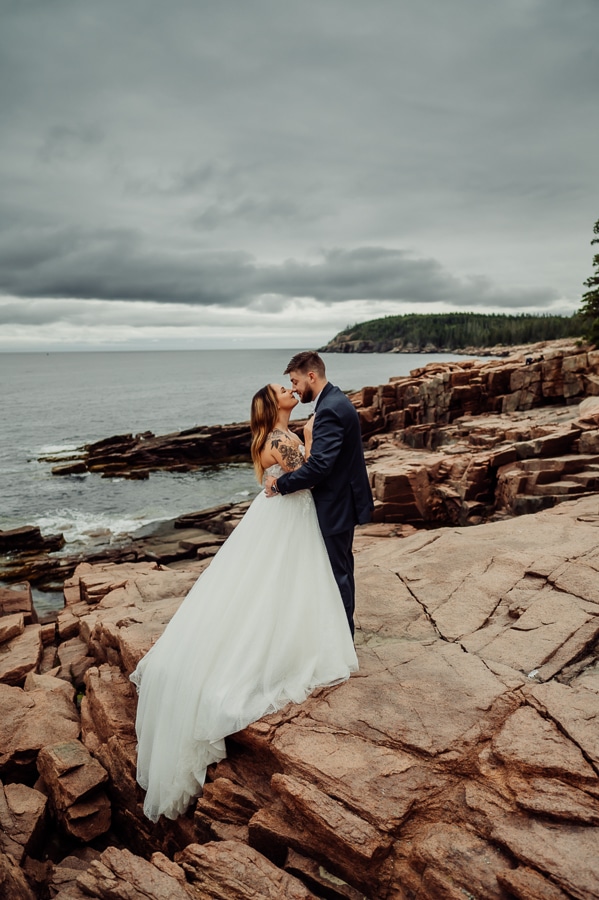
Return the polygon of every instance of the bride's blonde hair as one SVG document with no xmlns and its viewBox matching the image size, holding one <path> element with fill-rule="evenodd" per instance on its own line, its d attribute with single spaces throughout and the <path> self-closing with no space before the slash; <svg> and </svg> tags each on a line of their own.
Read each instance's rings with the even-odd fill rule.
<svg viewBox="0 0 599 900">
<path fill-rule="evenodd" d="M 277 420 L 279 412 L 276 394 L 271 385 L 267 384 L 256 393 L 252 399 L 250 424 L 252 436 L 251 449 L 251 455 L 257 480 L 261 485 L 264 473 L 264 468 L 260 459 L 260 455 L 265 445 L 268 436 L 273 430 Z"/>
</svg>

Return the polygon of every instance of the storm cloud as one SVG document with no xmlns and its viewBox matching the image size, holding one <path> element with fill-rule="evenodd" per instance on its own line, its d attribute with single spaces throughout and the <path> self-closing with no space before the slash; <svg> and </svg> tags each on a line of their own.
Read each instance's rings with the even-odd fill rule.
<svg viewBox="0 0 599 900">
<path fill-rule="evenodd" d="M 583 280 L 590 274 L 592 225 L 599 213 L 595 158 L 599 127 L 596 111 L 598 9 L 594 0 L 508 0 L 501 4 L 437 0 L 309 1 L 297 6 L 266 0 L 221 4 L 204 0 L 175 0 L 167 6 L 154 0 L 54 0 L 3 3 L 0 39 L 0 101 L 3 113 L 0 166 L 0 349 L 42 347 L 44 343 L 105 343 L 112 334 L 133 344 L 146 326 L 160 328 L 166 306 L 174 334 L 206 340 L 264 340 L 295 347 L 298 333 L 317 346 L 352 321 L 394 313 L 450 310 L 572 312 L 579 306 Z"/>
</svg>

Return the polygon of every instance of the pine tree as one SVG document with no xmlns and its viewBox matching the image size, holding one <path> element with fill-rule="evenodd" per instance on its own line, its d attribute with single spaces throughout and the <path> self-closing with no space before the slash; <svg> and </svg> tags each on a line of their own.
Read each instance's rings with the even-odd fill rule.
<svg viewBox="0 0 599 900">
<path fill-rule="evenodd" d="M 587 330 L 585 335 L 587 339 L 596 344 L 599 344 L 599 253 L 594 255 L 593 262 L 595 273 L 588 278 L 583 284 L 590 289 L 583 294 L 580 315 L 584 319 Z M 594 234 L 598 236 L 591 241 L 591 245 L 595 244 L 599 244 L 599 219 L 594 224 Z"/>
</svg>

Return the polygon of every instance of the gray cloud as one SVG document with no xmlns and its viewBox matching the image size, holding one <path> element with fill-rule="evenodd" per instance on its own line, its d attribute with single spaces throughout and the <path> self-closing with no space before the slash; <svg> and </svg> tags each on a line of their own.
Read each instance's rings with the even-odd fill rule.
<svg viewBox="0 0 599 900">
<path fill-rule="evenodd" d="M 10 297 L 174 303 L 250 310 L 263 317 L 297 297 L 315 298 L 327 323 L 329 307 L 362 300 L 373 317 L 389 302 L 406 309 L 575 310 L 591 266 L 590 236 L 599 208 L 596 175 L 598 58 L 596 51 L 596 0 L 508 0 L 498 5 L 475 0 L 374 0 L 366 5 L 356 0 L 308 0 L 296 5 L 267 0 L 221 4 L 211 0 L 175 0 L 167 6 L 154 0 L 105 1 L 99 6 L 91 0 L 30 0 L 26 3 L 4 2 L 0 41 L 0 102 L 3 112 L 0 158 L 0 289 Z"/>
<path fill-rule="evenodd" d="M 103 135 L 99 128 L 89 124 L 81 123 L 76 125 L 54 125 L 47 132 L 44 142 L 39 151 L 39 155 L 42 161 L 47 162 L 63 161 L 70 162 L 77 160 L 85 156 L 89 150 L 102 142 Z"/>
<path fill-rule="evenodd" d="M 444 303 L 451 307 L 545 308 L 560 299 L 558 293 L 550 288 L 503 290 L 483 276 L 460 279 L 448 272 L 435 259 L 415 258 L 403 250 L 375 247 L 324 250 L 317 260 L 310 262 L 287 260 L 277 265 L 261 265 L 249 255 L 239 252 L 200 251 L 183 253 L 151 251 L 144 245 L 140 235 L 122 230 L 83 235 L 66 230 L 52 235 L 0 236 L 0 265 L 4 280 L 0 286 L 7 294 L 33 298 L 41 295 L 56 298 L 149 301 L 160 303 L 179 303 L 203 306 L 248 307 L 272 310 L 283 305 L 284 299 L 309 297 L 327 305 L 356 300 L 393 301 L 422 305 Z"/>
</svg>

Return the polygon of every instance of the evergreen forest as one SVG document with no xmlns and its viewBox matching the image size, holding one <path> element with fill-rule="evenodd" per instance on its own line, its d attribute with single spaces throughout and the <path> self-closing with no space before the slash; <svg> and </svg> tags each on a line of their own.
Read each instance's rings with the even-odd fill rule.
<svg viewBox="0 0 599 900">
<path fill-rule="evenodd" d="M 577 314 L 570 316 L 557 315 L 449 313 L 445 314 L 409 314 L 385 317 L 349 326 L 321 350 L 338 351 L 363 351 L 384 352 L 394 349 L 408 349 L 412 352 L 424 352 L 428 350 L 451 351 L 472 348 L 487 348 L 499 345 L 510 346 L 564 338 L 580 338 L 584 329 L 583 324 Z"/>
</svg>

